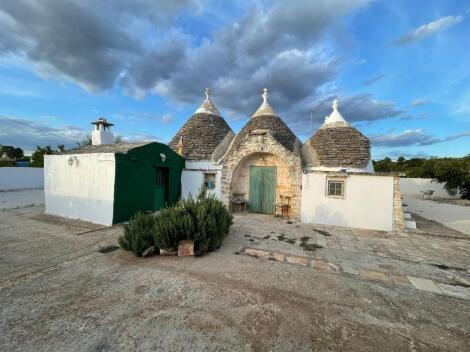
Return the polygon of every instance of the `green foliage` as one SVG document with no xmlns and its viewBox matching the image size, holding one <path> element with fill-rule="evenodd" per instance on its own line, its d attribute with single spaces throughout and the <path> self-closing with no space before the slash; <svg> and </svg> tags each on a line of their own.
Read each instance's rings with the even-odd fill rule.
<svg viewBox="0 0 470 352">
<path fill-rule="evenodd" d="M 470 154 L 465 157 L 458 159 L 445 159 L 441 162 L 434 165 L 434 179 L 438 182 L 443 183 L 444 181 L 446 190 L 451 192 L 458 190 L 462 198 L 466 199 L 470 199 Z"/>
<path fill-rule="evenodd" d="M 82 147 L 87 146 L 92 144 L 92 139 L 91 134 L 87 133 L 78 143 L 77 141 L 77 146 L 80 147 Z"/>
<path fill-rule="evenodd" d="M 33 153 L 31 157 L 31 161 L 30 166 L 33 167 L 44 167 L 44 155 L 50 155 L 54 153 L 56 151 L 51 148 L 51 146 L 47 145 L 48 146 L 44 147 L 37 146 L 36 150 Z"/>
<path fill-rule="evenodd" d="M 428 159 L 414 158 L 407 160 L 401 157 L 395 162 L 388 158 L 374 162 L 374 168 L 376 172 L 402 172 L 406 173 L 407 177 L 431 178 L 440 183 L 446 183 L 445 188 L 451 194 L 456 194 L 458 191 L 463 199 L 470 199 L 470 154 L 462 158 L 432 158 Z"/>
<path fill-rule="evenodd" d="M 0 146 L 0 156 L 1 156 L 5 153 L 9 158 L 17 160 L 17 159 L 21 159 L 24 157 L 24 153 L 22 149 L 20 148 L 15 148 L 17 147 L 2 145 L 4 146 Z"/>
<path fill-rule="evenodd" d="M 166 249 L 177 247 L 179 240 L 193 240 L 195 245 L 195 255 L 199 256 L 219 248 L 224 238 L 228 233 L 233 222 L 233 218 L 221 201 L 212 196 L 207 196 L 204 189 L 196 199 L 190 197 L 177 206 L 162 209 L 157 215 L 145 215 L 137 213 L 125 227 L 124 235 L 119 238 L 119 244 L 123 249 L 133 251 L 137 256 L 141 256 L 143 251 L 150 246 L 154 245 L 159 248 Z"/>
<path fill-rule="evenodd" d="M 118 241 L 121 247 L 126 250 L 131 251 L 137 256 L 142 256 L 143 251 L 149 247 L 154 245 L 153 236 L 155 229 L 155 215 L 147 215 L 139 212 L 134 216 L 124 228 L 124 235 L 119 237 Z"/>
<path fill-rule="evenodd" d="M 16 166 L 16 161 L 14 160 L 0 160 L 0 167 L 12 167 Z"/>
<path fill-rule="evenodd" d="M 92 138 L 90 133 L 89 133 L 85 135 L 80 141 L 76 142 L 78 147 L 82 147 L 90 145 L 92 145 Z M 113 143 L 116 144 L 124 143 L 124 139 L 123 136 L 117 135 L 119 136 L 115 136 Z"/>
<path fill-rule="evenodd" d="M 195 255 L 201 255 L 219 248 L 224 238 L 228 233 L 233 222 L 233 217 L 228 211 L 221 201 L 217 200 L 214 195 L 207 196 L 205 188 L 202 188 L 196 200 L 190 196 L 187 200 L 183 201 L 183 206 L 190 216 L 193 221 L 195 231 L 193 232 L 191 240 L 195 241 Z"/>
<path fill-rule="evenodd" d="M 155 217 L 154 243 L 158 248 L 167 249 L 177 247 L 179 241 L 191 238 L 194 231 L 194 225 L 191 217 L 181 206 L 175 206 L 177 207 L 166 208 L 162 209 Z"/>
</svg>

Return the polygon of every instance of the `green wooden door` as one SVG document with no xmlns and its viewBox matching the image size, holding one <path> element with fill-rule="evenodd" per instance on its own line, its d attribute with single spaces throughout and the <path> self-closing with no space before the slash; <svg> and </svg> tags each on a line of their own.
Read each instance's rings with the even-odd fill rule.
<svg viewBox="0 0 470 352">
<path fill-rule="evenodd" d="M 249 205 L 250 211 L 259 213 L 274 214 L 275 193 L 276 177 L 276 167 L 270 167 L 250 166 L 249 189 Z"/>
<path fill-rule="evenodd" d="M 162 208 L 166 205 L 168 196 L 168 168 L 158 167 L 156 169 L 155 189 L 154 200 L 154 210 L 156 211 Z"/>
</svg>

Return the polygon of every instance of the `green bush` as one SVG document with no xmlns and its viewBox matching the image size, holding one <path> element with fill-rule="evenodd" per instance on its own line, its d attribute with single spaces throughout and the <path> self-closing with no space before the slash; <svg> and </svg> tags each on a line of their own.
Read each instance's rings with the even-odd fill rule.
<svg viewBox="0 0 470 352">
<path fill-rule="evenodd" d="M 154 245 L 153 234 L 155 230 L 155 215 L 146 215 L 140 212 L 134 215 L 134 216 L 124 228 L 124 235 L 119 237 L 119 244 L 123 249 L 134 252 L 135 256 L 142 256 L 143 251 L 149 247 Z"/>
<path fill-rule="evenodd" d="M 155 216 L 155 227 L 153 236 L 155 245 L 159 248 L 166 249 L 177 247 L 179 241 L 189 239 L 194 231 L 194 226 L 191 218 L 184 208 L 177 206 L 175 207 L 165 208 L 160 211 L 160 213 Z"/>
<path fill-rule="evenodd" d="M 233 218 L 221 201 L 212 196 L 207 196 L 203 189 L 196 199 L 190 197 L 177 206 L 162 209 L 157 215 L 145 215 L 138 212 L 125 227 L 124 235 L 119 238 L 119 243 L 123 249 L 132 251 L 140 257 L 145 249 L 153 245 L 158 248 L 165 249 L 177 247 L 179 240 L 193 240 L 195 245 L 195 255 L 199 256 L 216 249 L 220 247 L 233 222 Z"/>
<path fill-rule="evenodd" d="M 225 236 L 228 232 L 233 222 L 233 217 L 228 211 L 221 201 L 217 200 L 214 195 L 207 196 L 205 189 L 202 189 L 196 200 L 190 196 L 187 200 L 183 201 L 183 207 L 190 216 L 193 222 L 194 230 L 190 239 L 195 241 L 195 255 L 201 255 L 219 248 Z"/>
<path fill-rule="evenodd" d="M 15 167 L 16 165 L 16 161 L 14 160 L 0 160 L 0 167 Z"/>
</svg>

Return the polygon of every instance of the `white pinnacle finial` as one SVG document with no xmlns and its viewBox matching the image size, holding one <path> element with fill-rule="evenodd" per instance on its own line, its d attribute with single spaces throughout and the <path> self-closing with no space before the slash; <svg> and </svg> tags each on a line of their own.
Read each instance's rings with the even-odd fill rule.
<svg viewBox="0 0 470 352">
<path fill-rule="evenodd" d="M 336 111 L 338 110 L 339 103 L 337 99 L 336 99 L 334 100 L 333 101 L 332 106 L 333 110 L 337 110 Z"/>
<path fill-rule="evenodd" d="M 267 104 L 268 94 L 268 90 L 269 89 L 265 88 L 264 87 L 262 96 L 263 100 L 263 104 Z"/>
<path fill-rule="evenodd" d="M 210 98 L 210 93 L 211 93 L 209 88 L 205 88 L 206 101 L 207 100 L 211 99 Z"/>
</svg>

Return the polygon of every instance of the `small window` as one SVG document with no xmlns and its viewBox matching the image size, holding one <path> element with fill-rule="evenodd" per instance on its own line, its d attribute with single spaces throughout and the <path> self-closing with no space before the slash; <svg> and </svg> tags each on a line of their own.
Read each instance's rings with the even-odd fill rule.
<svg viewBox="0 0 470 352">
<path fill-rule="evenodd" d="M 345 182 L 344 181 L 334 180 L 328 180 L 328 182 L 327 195 L 331 197 L 339 197 L 343 198 L 344 196 L 344 186 Z"/>
<path fill-rule="evenodd" d="M 217 176 L 213 173 L 205 173 L 204 176 L 204 187 L 209 190 L 211 190 L 215 189 L 216 177 Z"/>
<path fill-rule="evenodd" d="M 168 179 L 168 170 L 167 168 L 157 167 L 156 170 L 156 185 L 159 186 L 166 186 Z"/>
</svg>

